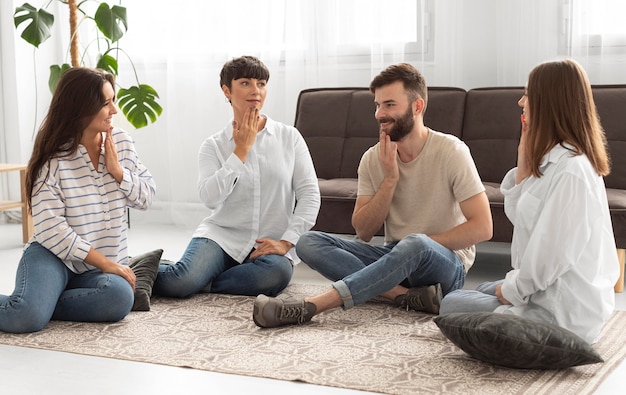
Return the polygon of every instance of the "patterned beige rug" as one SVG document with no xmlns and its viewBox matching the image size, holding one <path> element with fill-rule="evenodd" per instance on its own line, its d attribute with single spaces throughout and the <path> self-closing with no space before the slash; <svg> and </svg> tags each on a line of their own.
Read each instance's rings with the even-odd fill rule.
<svg viewBox="0 0 626 395">
<path fill-rule="evenodd" d="M 41 332 L 21 335 L 0 334 L 0 343 L 4 344 L 184 367 L 234 374 L 300 381 L 314 384 L 392 394 L 438 393 L 479 394 L 514 394 L 591 394 L 626 355 L 626 312 L 618 312 L 607 325 L 601 340 L 594 348 L 606 359 L 604 363 L 557 371 L 523 371 L 500 368 L 471 359 L 444 337 L 428 315 L 404 311 L 382 301 L 374 301 L 347 311 L 337 310 L 320 315 L 307 325 L 274 329 L 258 329 L 251 319 L 253 298 L 247 297 L 204 294 L 185 300 L 153 299 L 151 312 L 133 312 L 121 322 L 113 324 L 99 324 L 52 322 Z M 325 288 L 319 286 L 294 284 L 287 289 L 293 294 L 307 295 Z"/>
</svg>

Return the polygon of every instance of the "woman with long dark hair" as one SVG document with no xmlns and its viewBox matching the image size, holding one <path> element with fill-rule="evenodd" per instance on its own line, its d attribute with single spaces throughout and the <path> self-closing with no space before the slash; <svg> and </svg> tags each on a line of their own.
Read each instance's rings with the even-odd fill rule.
<svg viewBox="0 0 626 395">
<path fill-rule="evenodd" d="M 34 234 L 27 244 L 17 269 L 15 290 L 11 296 L 0 295 L 0 331 L 18 333 L 40 331 L 51 319 L 58 320 L 94 322 L 113 322 L 121 320 L 130 312 L 134 299 L 135 275 L 128 265 L 126 207 L 145 209 L 150 206 L 155 190 L 155 184 L 150 173 L 139 160 L 131 138 L 125 131 L 112 126 L 111 121 L 117 110 L 115 106 L 115 84 L 113 75 L 98 69 L 72 68 L 63 74 L 53 95 L 48 113 L 39 130 L 28 165 L 26 184 L 29 208 L 33 215 Z"/>
</svg>

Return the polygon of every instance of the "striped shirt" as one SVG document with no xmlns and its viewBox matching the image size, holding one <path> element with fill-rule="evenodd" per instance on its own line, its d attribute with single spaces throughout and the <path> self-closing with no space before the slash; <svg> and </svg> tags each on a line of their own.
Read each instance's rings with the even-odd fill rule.
<svg viewBox="0 0 626 395">
<path fill-rule="evenodd" d="M 97 171 L 93 166 L 86 149 L 82 144 L 78 146 L 77 152 L 62 158 L 53 158 L 43 167 L 33 188 L 32 207 L 34 234 L 25 248 L 33 242 L 37 242 L 59 257 L 69 269 L 75 273 L 82 273 L 95 268 L 83 261 L 92 247 L 113 261 L 122 264 L 128 264 L 126 206 L 144 210 L 150 206 L 156 190 L 155 184 L 150 173 L 140 161 L 130 135 L 121 129 L 115 128 L 112 133 L 117 152 L 118 159 L 123 169 L 123 180 L 119 185 L 104 166 L 104 137 Z"/>
</svg>

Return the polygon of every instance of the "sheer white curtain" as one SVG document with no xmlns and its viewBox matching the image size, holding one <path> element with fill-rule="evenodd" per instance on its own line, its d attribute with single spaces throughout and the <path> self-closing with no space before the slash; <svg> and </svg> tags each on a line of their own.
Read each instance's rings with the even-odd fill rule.
<svg viewBox="0 0 626 395">
<path fill-rule="evenodd" d="M 232 113 L 219 87 L 219 71 L 226 60 L 245 54 L 257 56 L 267 65 L 271 73 L 264 111 L 273 119 L 293 125 L 298 92 L 305 88 L 328 86 L 367 86 L 373 75 L 390 63 L 425 57 L 420 51 L 424 35 L 420 25 L 423 14 L 427 14 L 425 1 L 395 0 L 384 3 L 385 10 L 391 7 L 395 12 L 385 12 L 378 0 L 242 0 L 227 2 L 186 1 L 177 3 L 155 0 L 134 0 L 127 3 L 129 15 L 129 31 L 121 46 L 131 55 L 142 79 L 155 85 L 163 100 L 164 113 L 157 123 L 134 133 L 141 156 L 155 177 L 158 187 L 156 209 L 160 210 L 164 219 L 195 226 L 205 211 L 196 198 L 197 150 L 203 140 L 227 125 Z"/>
<path fill-rule="evenodd" d="M 435 56 L 430 68 L 426 65 L 425 74 L 430 85 L 454 85 L 466 88 L 497 85 L 524 85 L 529 71 L 540 62 L 566 57 L 574 58 L 582 64 L 593 84 L 607 84 L 626 83 L 626 25 L 623 20 L 626 10 L 626 2 L 622 0 L 477 0 L 470 1 L 455 0 L 437 0 L 434 10 L 435 20 L 434 42 Z"/>
<path fill-rule="evenodd" d="M 561 34 L 558 29 L 560 0 L 475 0 L 471 1 L 455 0 L 437 0 L 434 12 L 435 16 L 435 60 L 424 72 L 430 85 L 442 85 L 459 86 L 466 89 L 484 86 L 517 86 L 524 85 L 529 71 L 536 63 L 558 57 L 558 44 Z"/>
<path fill-rule="evenodd" d="M 544 61 L 566 56 L 574 57 L 586 67 L 592 83 L 626 83 L 625 56 L 614 48 L 605 47 L 610 37 L 619 37 L 626 24 L 617 24 L 616 33 L 602 33 L 602 47 L 578 45 L 576 39 L 597 42 L 597 34 L 587 28 L 590 13 L 595 15 L 601 7 L 608 7 L 609 15 L 624 16 L 616 9 L 623 0 L 364 0 L 240 0 L 222 1 L 188 0 L 175 2 L 163 0 L 127 0 L 120 3 L 128 8 L 129 30 L 119 45 L 132 57 L 141 82 L 150 84 L 159 92 L 164 113 L 156 123 L 136 131 L 119 115 L 115 122 L 132 133 L 140 155 L 156 179 L 158 189 L 155 204 L 146 214 L 131 214 L 135 220 L 157 217 L 193 228 L 206 213 L 196 196 L 197 150 L 204 139 L 224 127 L 232 116 L 230 106 L 224 99 L 219 86 L 219 71 L 226 60 L 245 54 L 257 56 L 267 64 L 271 73 L 264 112 L 274 119 L 289 124 L 293 124 L 298 93 L 305 88 L 340 86 L 367 86 L 373 76 L 389 64 L 404 61 L 412 63 L 421 70 L 430 86 L 457 86 L 467 89 L 484 86 L 523 86 L 533 66 Z M 4 112 L 0 140 L 3 150 L 24 162 L 29 158 L 33 125 L 38 125 L 50 99 L 46 85 L 48 64 L 67 60 L 66 6 L 55 4 L 51 10 L 57 17 L 57 27 L 52 40 L 35 52 L 16 35 L 12 21 L 13 9 L 26 0 L 14 0 L 12 6 L 3 0 L 0 4 L 0 20 L 3 87 L 1 93 Z M 136 83 L 128 61 L 121 54 L 119 83 L 123 86 Z M 30 0 L 37 8 L 48 0 Z M 33 93 L 35 83 L 38 87 L 38 100 Z M 81 35 L 89 37 L 90 32 L 81 30 Z"/>
<path fill-rule="evenodd" d="M 623 20 L 626 15 L 626 1 L 620 0 L 596 0 L 592 2 L 585 0 L 566 0 L 565 4 L 571 16 L 571 38 L 569 44 L 571 56 L 579 61 L 593 78 L 592 83 L 605 84 L 615 83 L 615 76 L 619 75 L 622 82 L 626 82 L 626 25 Z"/>
</svg>

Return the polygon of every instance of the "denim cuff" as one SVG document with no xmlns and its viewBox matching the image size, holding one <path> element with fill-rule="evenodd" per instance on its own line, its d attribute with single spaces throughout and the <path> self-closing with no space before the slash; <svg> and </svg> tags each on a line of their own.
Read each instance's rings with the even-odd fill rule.
<svg viewBox="0 0 626 395">
<path fill-rule="evenodd" d="M 332 284 L 333 288 L 338 291 L 340 295 L 343 302 L 343 309 L 346 310 L 354 307 L 354 304 L 351 293 L 348 287 L 342 279 L 333 283 Z"/>
</svg>

